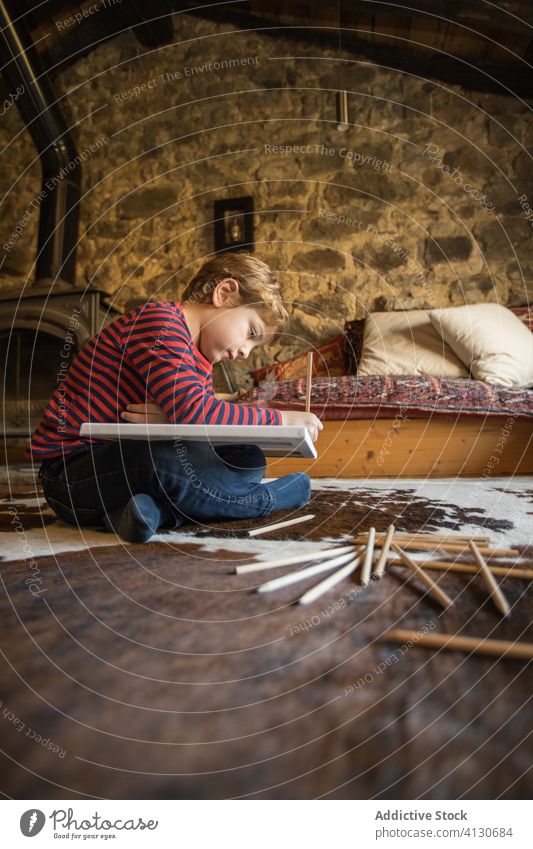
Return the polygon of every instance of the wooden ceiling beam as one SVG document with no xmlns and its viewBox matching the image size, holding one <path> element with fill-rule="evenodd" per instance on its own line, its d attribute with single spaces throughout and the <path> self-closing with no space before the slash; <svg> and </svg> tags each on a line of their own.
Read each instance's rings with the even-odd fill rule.
<svg viewBox="0 0 533 849">
<path fill-rule="evenodd" d="M 366 33 L 355 33 L 358 28 L 342 30 L 342 52 L 349 52 L 360 58 L 368 59 L 386 67 L 391 67 L 427 79 L 434 79 L 450 84 L 460 84 L 467 90 L 532 98 L 533 80 L 531 70 L 518 60 L 514 63 L 476 60 L 474 58 L 451 55 L 446 46 L 452 24 L 445 25 L 440 20 L 434 46 L 427 45 L 427 51 L 406 47 L 405 41 L 385 35 L 380 35 L 378 30 L 370 33 L 365 23 Z M 323 30 L 318 26 L 290 26 L 282 22 L 269 20 L 252 13 L 246 14 L 236 6 L 226 5 L 222 8 L 211 5 L 200 6 L 198 0 L 191 0 L 190 15 L 224 23 L 230 23 L 245 29 L 254 28 L 273 40 L 281 38 L 338 49 L 338 33 L 335 28 Z M 415 16 L 411 20 L 409 39 L 419 40 L 419 33 L 427 31 L 425 22 Z M 364 4 L 354 3 L 352 10 Z M 528 52 L 532 46 L 531 41 L 524 52 Z M 457 47 L 461 44 L 457 35 Z"/>
</svg>

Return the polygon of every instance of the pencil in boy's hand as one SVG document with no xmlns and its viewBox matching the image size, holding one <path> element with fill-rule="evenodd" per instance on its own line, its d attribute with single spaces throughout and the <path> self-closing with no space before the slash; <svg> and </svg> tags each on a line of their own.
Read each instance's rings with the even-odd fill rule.
<svg viewBox="0 0 533 849">
<path fill-rule="evenodd" d="M 313 352 L 309 352 L 307 356 L 307 365 L 306 388 L 306 404 L 305 409 L 306 413 L 310 413 L 311 403 L 312 377 L 313 359 Z"/>
</svg>

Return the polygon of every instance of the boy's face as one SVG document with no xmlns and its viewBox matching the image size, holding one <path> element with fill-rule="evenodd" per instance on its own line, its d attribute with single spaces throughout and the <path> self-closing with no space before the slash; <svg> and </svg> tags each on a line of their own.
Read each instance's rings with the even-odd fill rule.
<svg viewBox="0 0 533 849">
<path fill-rule="evenodd" d="M 274 331 L 267 327 L 260 310 L 251 305 L 241 304 L 238 282 L 233 278 L 226 278 L 217 284 L 212 291 L 210 304 L 202 322 L 198 343 L 198 347 L 205 358 L 212 363 L 240 358 L 247 358 L 252 349 L 260 345 L 268 343 L 273 337 Z"/>
<path fill-rule="evenodd" d="M 213 363 L 223 360 L 233 360 L 239 358 L 247 358 L 253 348 L 271 341 L 274 334 L 266 327 L 265 322 L 259 311 L 248 305 L 241 305 L 232 307 L 220 307 L 213 311 L 209 318 L 203 325 L 199 341 L 199 347 L 204 357 Z"/>
</svg>

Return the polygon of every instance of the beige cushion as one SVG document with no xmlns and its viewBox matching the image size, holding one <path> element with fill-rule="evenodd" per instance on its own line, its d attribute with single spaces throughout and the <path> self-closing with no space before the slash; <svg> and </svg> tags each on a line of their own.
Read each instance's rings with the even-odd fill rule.
<svg viewBox="0 0 533 849">
<path fill-rule="evenodd" d="M 469 378 L 469 373 L 463 364 L 443 340 L 430 321 L 428 312 L 420 310 L 394 312 L 372 313 L 366 318 L 361 360 L 357 371 L 357 375 L 427 375 L 439 377 Z"/>
<path fill-rule="evenodd" d="M 470 367 L 474 378 L 488 383 L 501 385 L 510 388 L 533 386 L 533 333 L 507 308 L 497 304 L 477 304 L 429 311 L 430 320 L 443 339 L 466 365 Z"/>
</svg>

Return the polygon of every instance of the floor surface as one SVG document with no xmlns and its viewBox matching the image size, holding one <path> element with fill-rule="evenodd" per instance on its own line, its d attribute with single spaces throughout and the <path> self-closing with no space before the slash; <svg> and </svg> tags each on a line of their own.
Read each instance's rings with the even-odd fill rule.
<svg viewBox="0 0 533 849">
<path fill-rule="evenodd" d="M 2 598 L 0 701 L 1 792 L 12 798 L 530 798 L 532 790 L 528 739 L 532 724 L 530 671 L 527 662 L 430 649 L 390 642 L 385 635 L 392 628 L 453 633 L 532 642 L 530 581 L 512 575 L 501 580 L 513 614 L 503 619 L 494 606 L 480 577 L 472 574 L 430 573 L 455 602 L 444 611 L 406 567 L 390 565 L 384 578 L 362 589 L 357 572 L 308 607 L 297 604 L 298 597 L 319 579 L 303 581 L 268 595 L 254 591 L 267 574 L 235 575 L 235 564 L 304 551 L 311 557 L 332 542 L 340 542 L 371 525 L 383 530 L 392 520 L 400 530 L 487 534 L 494 545 L 516 547 L 519 555 L 496 560 L 501 565 L 533 569 L 532 526 L 533 479 L 477 481 L 315 481 L 312 502 L 305 510 L 316 518 L 257 539 L 248 537 L 249 522 L 194 526 L 159 535 L 144 545 L 128 545 L 105 531 L 72 528 L 54 517 L 31 479 L 21 477 L 4 485 L 0 503 Z M 413 555 L 418 559 L 455 559 L 442 553 Z M 285 573 L 287 568 L 268 572 L 268 579 Z"/>
</svg>

